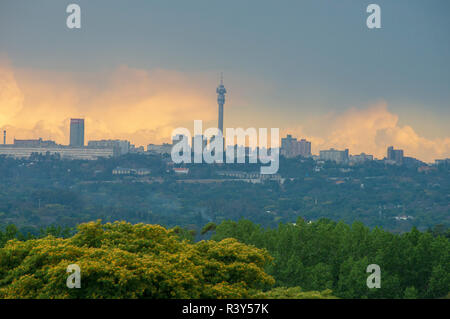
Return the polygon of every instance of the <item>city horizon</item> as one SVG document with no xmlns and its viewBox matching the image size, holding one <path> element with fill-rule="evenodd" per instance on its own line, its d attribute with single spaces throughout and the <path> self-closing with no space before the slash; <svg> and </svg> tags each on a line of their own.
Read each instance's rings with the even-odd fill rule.
<svg viewBox="0 0 450 319">
<path fill-rule="evenodd" d="M 175 127 L 191 127 L 194 119 L 202 119 L 209 128 L 217 123 L 216 89 L 222 71 L 227 93 L 223 122 L 226 127 L 279 127 L 281 137 L 289 134 L 311 140 L 313 154 L 328 148 L 348 149 L 357 154 L 363 152 L 381 158 L 390 144 L 405 150 L 405 154 L 427 162 L 450 157 L 450 130 L 448 123 L 450 116 L 450 63 L 445 53 L 450 50 L 446 32 L 449 22 L 443 11 L 427 5 L 420 9 L 406 1 L 393 2 L 381 0 L 379 4 L 387 13 L 383 18 L 384 28 L 372 30 L 365 25 L 366 4 L 349 1 L 331 2 L 326 5 L 308 1 L 292 5 L 290 10 L 269 1 L 262 1 L 253 15 L 254 6 L 231 1 L 226 8 L 213 3 L 204 6 L 199 3 L 186 4 L 181 1 L 174 7 L 168 4 L 140 1 L 139 10 L 118 2 L 111 2 L 105 7 L 100 4 L 82 0 L 78 3 L 86 15 L 81 29 L 69 29 L 66 24 L 66 4 L 44 0 L 39 5 L 16 1 L 4 2 L 0 15 L 0 131 L 7 130 L 9 144 L 14 136 L 19 139 L 38 137 L 64 143 L 69 140 L 69 130 L 66 123 L 72 117 L 85 118 L 87 139 L 127 139 L 136 145 L 170 143 L 170 134 Z M 103 33 L 106 25 L 115 37 L 109 38 Z M 220 9 L 226 14 L 217 18 L 215 12 Z M 230 14 L 236 15 L 236 23 L 231 23 Z M 7 11 L 19 12 L 13 19 Z M 360 51 L 353 50 L 354 43 L 359 43 Z M 124 23 L 117 25 L 105 17 Z M 406 33 L 416 37 L 404 37 Z M 419 19 L 419 24 L 410 23 Z"/>
<path fill-rule="evenodd" d="M 366 125 L 372 126 L 384 120 L 386 128 L 376 130 L 371 134 L 383 134 L 394 131 L 395 139 L 389 139 L 385 142 L 376 141 L 377 147 L 366 150 L 363 148 L 364 140 L 359 140 L 353 149 L 354 141 L 348 145 L 342 141 L 336 142 L 336 135 L 343 138 L 348 135 L 352 139 L 351 128 L 347 128 L 349 133 L 338 129 L 330 134 L 328 139 L 308 134 L 301 134 L 304 130 L 299 126 L 295 128 L 280 128 L 281 136 L 294 135 L 312 141 L 313 153 L 317 154 L 323 149 L 349 149 L 356 154 L 364 153 L 373 155 L 378 158 L 382 158 L 388 146 L 395 145 L 394 141 L 411 156 L 430 163 L 437 159 L 450 157 L 450 136 L 432 141 L 418 136 L 410 126 L 397 127 L 398 117 L 389 111 L 385 102 L 379 102 L 364 109 L 351 108 L 340 114 L 332 116 L 326 115 L 323 120 L 332 126 L 334 122 L 347 126 L 360 121 L 367 121 Z M 78 116 L 86 121 L 87 131 L 86 135 L 90 140 L 113 139 L 125 139 L 137 146 L 145 146 L 152 144 L 170 143 L 172 137 L 169 132 L 175 128 L 175 124 L 164 127 L 163 131 L 168 132 L 165 136 L 160 135 L 157 126 L 153 127 L 146 126 L 142 131 L 118 134 L 109 135 L 99 132 L 98 128 L 99 120 L 93 117 Z M 24 129 L 8 124 L 0 126 L 0 131 L 8 131 L 7 142 L 11 142 L 11 131 L 14 138 L 23 139 L 41 138 L 54 141 L 62 145 L 70 139 L 69 132 L 64 124 L 72 118 L 64 115 L 59 116 L 64 119 L 56 123 L 56 127 L 46 127 L 45 117 L 37 118 L 32 128 Z M 217 107 L 212 100 L 205 105 L 207 117 L 206 123 L 214 124 L 214 112 Z M 177 122 L 186 124 L 194 121 L 185 117 L 177 120 Z M 425 154 L 417 151 L 418 145 L 423 147 L 429 152 Z M 227 123 L 227 106 L 233 111 L 233 106 L 227 105 L 225 109 L 224 122 Z M 154 137 L 146 138 L 144 133 L 150 131 L 149 135 Z M 411 150 L 407 143 L 411 143 L 416 146 Z M 12 89 L 6 85 L 5 89 Z M 367 139 L 369 143 L 374 141 Z M 319 124 L 320 120 L 315 119 Z M 2 71 L 0 62 L 0 72 Z M 249 119 L 244 122 L 249 123 Z M 13 78 L 12 74 L 8 75 Z"/>
<path fill-rule="evenodd" d="M 390 145 L 386 147 L 386 156 L 380 157 L 376 157 L 369 153 L 364 152 L 356 153 L 352 153 L 349 148 L 338 149 L 333 147 L 319 150 L 319 153 L 315 153 L 311 152 L 311 147 L 312 143 L 304 138 L 292 136 L 292 134 L 287 133 L 285 137 L 281 136 L 279 138 L 279 146 L 274 148 L 280 149 L 281 151 L 280 155 L 287 157 L 295 157 L 299 156 L 308 157 L 320 157 L 320 152 L 327 151 L 348 152 L 348 156 L 357 156 L 361 155 L 366 156 L 373 156 L 372 160 L 382 160 L 389 159 L 389 149 L 395 147 L 395 145 Z M 3 144 L 0 144 L 0 147 L 5 146 L 17 146 L 21 144 L 29 142 L 34 142 L 51 143 L 51 146 L 61 146 L 103 148 L 112 146 L 93 146 L 89 143 L 108 142 L 113 142 L 117 141 L 126 142 L 132 147 L 136 149 L 142 148 L 146 151 L 151 151 L 147 148 L 151 145 L 154 146 L 175 145 L 175 139 L 178 135 L 173 135 L 168 141 L 161 144 L 151 142 L 141 145 L 132 144 L 132 141 L 125 138 L 119 138 L 113 139 L 105 137 L 98 139 L 87 140 L 87 143 L 79 144 L 75 145 L 70 142 L 66 144 L 60 143 L 51 139 L 46 140 L 39 136 L 30 138 L 20 139 L 13 138 L 13 143 L 6 143 L 7 130 L 3 130 Z M 298 143 L 303 142 L 309 143 L 309 152 L 306 156 L 300 153 L 293 156 L 289 156 L 283 152 L 283 139 L 291 139 Z M 236 141 L 234 144 L 225 144 L 226 147 L 225 151 L 230 147 L 241 147 L 252 150 L 253 149 L 267 149 L 269 150 L 273 148 L 271 145 L 261 147 L 259 144 L 254 147 L 249 146 L 249 141 L 247 136 L 246 138 L 246 144 L 240 144 Z M 194 137 L 201 136 L 204 140 L 205 145 L 209 145 L 210 140 L 202 134 L 199 135 L 191 134 L 192 142 L 189 138 L 189 145 L 191 149 L 194 142 Z M 438 160 L 445 160 L 449 158 L 444 157 L 442 158 L 436 158 L 429 162 L 423 161 L 417 157 L 416 159 L 428 164 L 433 164 Z M 79 120 L 83 121 L 83 140 L 84 138 L 84 118 L 70 118 L 70 124 L 75 120 L 79 121 Z M 402 153 L 403 158 L 403 149 L 399 149 Z M 224 133 L 224 140 L 226 136 Z M 215 137 L 211 137 L 212 140 Z"/>
</svg>

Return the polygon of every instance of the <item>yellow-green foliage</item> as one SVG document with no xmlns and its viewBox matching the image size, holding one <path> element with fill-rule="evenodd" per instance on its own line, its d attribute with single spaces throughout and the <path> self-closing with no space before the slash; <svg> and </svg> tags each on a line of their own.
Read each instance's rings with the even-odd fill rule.
<svg viewBox="0 0 450 319">
<path fill-rule="evenodd" d="M 0 298 L 251 298 L 274 284 L 274 279 L 265 273 L 263 268 L 272 259 L 266 251 L 240 243 L 233 239 L 225 239 L 221 241 L 203 241 L 193 244 L 185 240 L 180 241 L 174 232 L 157 225 L 138 224 L 134 225 L 124 222 L 109 223 L 102 225 L 99 221 L 80 225 L 78 233 L 71 238 L 63 239 L 50 236 L 44 238 L 25 241 L 11 240 L 0 251 Z M 71 264 L 77 264 L 81 269 L 81 288 L 70 289 L 66 287 L 67 267 Z"/>
<path fill-rule="evenodd" d="M 302 291 L 300 287 L 278 287 L 273 289 L 266 292 L 259 293 L 255 295 L 256 298 L 267 299 L 336 299 L 336 297 L 332 296 L 332 291 L 328 289 L 321 292 L 317 291 Z"/>
</svg>

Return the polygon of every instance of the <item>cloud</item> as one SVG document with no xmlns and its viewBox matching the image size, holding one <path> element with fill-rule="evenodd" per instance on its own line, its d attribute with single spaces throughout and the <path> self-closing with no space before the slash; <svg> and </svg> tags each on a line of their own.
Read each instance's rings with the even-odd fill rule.
<svg viewBox="0 0 450 319">
<path fill-rule="evenodd" d="M 15 115 L 22 109 L 23 105 L 24 97 L 21 91 L 17 85 L 14 74 L 9 66 L 8 61 L 3 61 L 0 65 L 0 126 L 8 124 Z"/>
<path fill-rule="evenodd" d="M 69 118 L 83 117 L 86 121 L 86 140 L 109 138 L 127 139 L 136 145 L 169 142 L 173 128 L 180 127 L 192 128 L 193 119 L 200 119 L 215 124 L 217 108 L 215 101 L 214 87 L 211 87 L 210 77 L 203 74 L 188 74 L 171 70 L 156 69 L 146 70 L 120 66 L 111 71 L 85 73 L 13 68 L 6 58 L 0 56 L 0 129 L 8 130 L 8 142 L 11 143 L 13 138 L 37 138 L 52 139 L 62 144 L 69 144 Z M 352 154 L 364 152 L 382 159 L 386 154 L 386 148 L 391 145 L 405 150 L 405 155 L 415 157 L 430 162 L 437 158 L 450 157 L 450 137 L 428 139 L 417 134 L 410 125 L 400 126 L 398 116 L 387 109 L 387 102 L 381 101 L 363 109 L 351 108 L 340 114 L 330 112 L 319 117 L 302 119 L 304 126 L 287 128 L 281 131 L 281 135 L 292 134 L 300 138 L 306 138 L 312 142 L 313 153 L 332 147 L 340 149 L 348 148 Z M 234 102 L 227 106 L 250 103 L 242 97 L 234 97 Z M 254 116 L 260 110 L 255 106 L 250 121 L 255 121 Z"/>
<path fill-rule="evenodd" d="M 348 148 L 352 154 L 358 154 L 362 152 L 375 155 L 378 159 L 386 156 L 386 150 L 388 146 L 404 149 L 405 155 L 415 157 L 428 162 L 432 162 L 437 158 L 441 158 L 450 157 L 450 137 L 443 138 L 429 139 L 419 136 L 412 127 L 407 125 L 401 127 L 398 123 L 398 116 L 389 111 L 386 102 L 382 101 L 374 104 L 364 109 L 351 108 L 341 114 L 327 114 L 319 121 L 323 130 L 322 134 L 308 135 L 308 126 L 292 128 L 284 130 L 283 132 L 293 132 L 295 136 L 306 138 L 312 142 L 313 153 L 317 153 L 322 149 L 327 149 L 331 147 L 342 149 Z"/>
<path fill-rule="evenodd" d="M 84 117 L 86 122 L 86 139 L 117 138 L 129 139 L 138 145 L 145 145 L 150 142 L 157 143 L 169 141 L 174 127 L 191 125 L 194 119 L 210 120 L 215 118 L 214 91 L 205 85 L 201 76 L 196 78 L 182 73 L 169 70 L 146 70 L 134 69 L 127 66 L 121 66 L 110 72 L 91 74 L 81 74 L 39 70 L 14 69 L 3 59 L 0 63 L 0 128 L 8 130 L 8 141 L 11 142 L 13 137 L 20 138 L 50 138 L 67 145 L 69 138 L 69 118 Z"/>
</svg>

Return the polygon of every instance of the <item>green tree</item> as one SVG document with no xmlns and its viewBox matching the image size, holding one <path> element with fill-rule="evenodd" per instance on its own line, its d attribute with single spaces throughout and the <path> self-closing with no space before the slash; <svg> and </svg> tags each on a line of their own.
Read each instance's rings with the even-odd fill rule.
<svg viewBox="0 0 450 319">
<path fill-rule="evenodd" d="M 11 240 L 0 251 L 0 298 L 249 298 L 263 289 L 270 288 L 274 283 L 273 278 L 264 272 L 264 267 L 271 259 L 267 251 L 243 244 L 234 239 L 225 239 L 221 241 L 203 241 L 193 244 L 185 240 L 181 241 L 173 230 L 168 230 L 160 226 L 140 224 L 134 225 L 123 222 L 108 223 L 103 225 L 99 221 L 79 225 L 77 234 L 72 237 L 64 239 L 51 236 L 23 241 Z M 67 275 L 66 270 L 69 264 L 77 264 L 81 269 L 82 289 L 67 289 L 66 284 Z"/>
<path fill-rule="evenodd" d="M 412 287 L 407 287 L 404 292 L 404 299 L 417 299 L 418 297 L 418 293 L 416 288 L 411 286 Z"/>
</svg>

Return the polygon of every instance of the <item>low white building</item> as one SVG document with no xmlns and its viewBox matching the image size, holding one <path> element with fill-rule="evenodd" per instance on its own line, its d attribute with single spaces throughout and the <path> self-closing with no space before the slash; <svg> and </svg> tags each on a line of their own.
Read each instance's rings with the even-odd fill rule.
<svg viewBox="0 0 450 319">
<path fill-rule="evenodd" d="M 189 172 L 189 168 L 173 168 L 173 171 L 177 174 L 188 174 Z"/>
<path fill-rule="evenodd" d="M 114 152 L 117 156 L 126 154 L 129 152 L 130 148 L 130 142 L 126 140 L 92 140 L 88 142 L 88 147 L 91 148 L 110 148 L 114 149 Z"/>
<path fill-rule="evenodd" d="M 355 163 L 361 163 L 367 161 L 372 161 L 373 159 L 373 155 L 365 154 L 366 153 L 362 153 L 358 155 L 350 155 L 350 162 Z"/>
<path fill-rule="evenodd" d="M 112 157 L 114 154 L 114 150 L 111 148 L 103 148 L 99 149 L 95 148 L 77 147 L 18 147 L 10 145 L 0 145 L 0 155 L 4 155 L 9 156 L 16 158 L 29 158 L 33 153 L 43 155 L 49 154 L 50 155 L 58 154 L 64 159 L 72 159 L 91 160 L 95 160 L 101 157 Z"/>
<path fill-rule="evenodd" d="M 349 157 L 349 151 L 350 150 L 346 149 L 342 151 L 332 148 L 328 150 L 321 150 L 319 156 L 321 160 L 328 161 L 333 161 L 335 162 L 340 163 L 348 161 Z"/>
<path fill-rule="evenodd" d="M 150 170 L 146 168 L 142 168 L 134 169 L 130 168 L 116 167 L 112 172 L 113 175 L 134 175 L 143 176 L 148 175 L 152 172 Z"/>
</svg>

